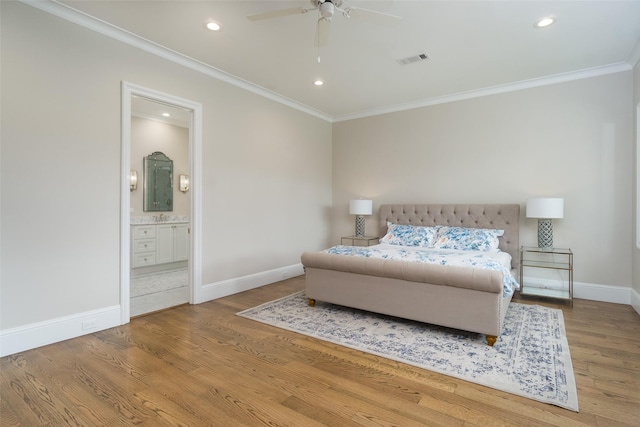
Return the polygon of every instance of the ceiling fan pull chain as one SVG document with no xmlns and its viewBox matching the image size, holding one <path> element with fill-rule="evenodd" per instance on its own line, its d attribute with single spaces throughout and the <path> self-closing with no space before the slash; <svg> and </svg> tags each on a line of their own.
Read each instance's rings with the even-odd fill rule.
<svg viewBox="0 0 640 427">
<path fill-rule="evenodd" d="M 321 17 L 320 10 L 318 13 L 318 18 L 316 30 L 316 43 L 318 51 L 317 56 L 317 62 L 319 63 L 321 62 L 320 55 L 320 22 L 323 18 Z"/>
</svg>

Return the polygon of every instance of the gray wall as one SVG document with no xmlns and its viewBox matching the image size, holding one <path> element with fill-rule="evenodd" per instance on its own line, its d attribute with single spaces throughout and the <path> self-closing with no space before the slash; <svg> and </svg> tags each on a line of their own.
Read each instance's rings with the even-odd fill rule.
<svg viewBox="0 0 640 427">
<path fill-rule="evenodd" d="M 339 236 L 353 232 L 353 218 L 348 215 L 348 200 L 355 197 L 372 198 L 375 212 L 380 204 L 394 202 L 421 203 L 518 203 L 522 205 L 521 243 L 536 246 L 537 220 L 524 218 L 524 204 L 529 197 L 544 196 L 563 197 L 565 201 L 565 218 L 554 222 L 554 242 L 557 247 L 570 247 L 575 253 L 575 281 L 630 288 L 632 267 L 631 252 L 633 149 L 631 108 L 632 102 L 632 75 L 631 71 L 597 77 L 338 123 L 333 126 L 333 206 L 332 240 L 337 243 Z M 367 223 L 367 230 L 373 232 L 377 218 L 374 214 Z"/>
<path fill-rule="evenodd" d="M 202 191 L 202 282 L 199 286 L 297 264 L 304 249 L 325 247 L 330 224 L 327 211 L 331 204 L 331 123 L 190 70 L 17 2 L 1 2 L 1 59 L 2 63 L 1 136 L 1 326 L 2 330 L 56 319 L 119 304 L 121 125 L 121 81 L 126 81 L 203 104 Z"/>
</svg>

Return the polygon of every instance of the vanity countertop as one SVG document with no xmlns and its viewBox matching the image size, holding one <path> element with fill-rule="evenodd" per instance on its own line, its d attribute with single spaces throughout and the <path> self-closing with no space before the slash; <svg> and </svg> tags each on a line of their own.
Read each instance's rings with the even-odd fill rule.
<svg viewBox="0 0 640 427">
<path fill-rule="evenodd" d="M 164 224 L 179 223 L 188 223 L 190 218 L 186 215 L 163 215 L 161 219 L 159 216 L 139 216 L 130 218 L 130 224 L 133 225 Z"/>
</svg>

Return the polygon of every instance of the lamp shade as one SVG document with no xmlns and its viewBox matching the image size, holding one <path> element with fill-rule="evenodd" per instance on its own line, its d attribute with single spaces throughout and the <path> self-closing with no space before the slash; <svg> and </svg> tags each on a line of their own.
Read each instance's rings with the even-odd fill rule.
<svg viewBox="0 0 640 427">
<path fill-rule="evenodd" d="M 532 198 L 527 200 L 526 207 L 526 217 L 531 218 L 539 218 L 546 219 L 563 218 L 564 199 L 560 198 Z"/>
<path fill-rule="evenodd" d="M 356 215 L 372 215 L 372 200 L 356 199 L 358 200 L 351 200 L 349 207 L 349 213 Z"/>
</svg>

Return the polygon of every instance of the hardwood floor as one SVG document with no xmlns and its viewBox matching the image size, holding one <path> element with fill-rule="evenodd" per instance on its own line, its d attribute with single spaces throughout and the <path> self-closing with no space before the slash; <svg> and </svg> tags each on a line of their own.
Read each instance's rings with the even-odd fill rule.
<svg viewBox="0 0 640 427">
<path fill-rule="evenodd" d="M 640 316 L 628 306 L 575 299 L 573 308 L 539 301 L 524 301 L 563 309 L 577 385 L 581 412 L 577 413 L 427 371 L 258 323 L 235 315 L 239 311 L 303 289 L 304 277 L 299 277 L 199 305 L 186 305 L 140 317 L 123 326 L 6 357 L 0 359 L 1 377 L 0 425 L 55 426 L 68 425 L 103 426 L 321 426 L 487 426 L 491 425 L 570 426 L 640 426 Z"/>
</svg>

